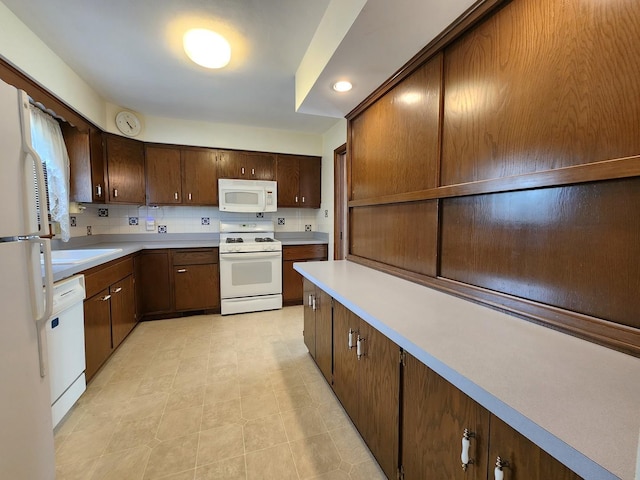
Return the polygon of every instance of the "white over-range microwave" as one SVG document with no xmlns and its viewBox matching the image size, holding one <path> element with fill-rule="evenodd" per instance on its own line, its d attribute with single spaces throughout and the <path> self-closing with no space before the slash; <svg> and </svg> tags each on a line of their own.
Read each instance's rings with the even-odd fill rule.
<svg viewBox="0 0 640 480">
<path fill-rule="evenodd" d="M 273 212 L 277 211 L 277 183 L 274 181 L 252 180 L 228 179 L 218 179 L 219 205 L 219 210 L 226 212 L 245 212 L 243 213 Z"/>
</svg>

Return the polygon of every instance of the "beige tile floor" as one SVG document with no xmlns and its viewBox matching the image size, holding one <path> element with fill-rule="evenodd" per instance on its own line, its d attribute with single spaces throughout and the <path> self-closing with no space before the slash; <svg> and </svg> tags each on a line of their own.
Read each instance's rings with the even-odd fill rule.
<svg viewBox="0 0 640 480">
<path fill-rule="evenodd" d="M 302 307 L 289 307 L 276 311 L 229 316 L 211 315 L 140 323 L 97 375 L 79 402 L 55 431 L 57 480 L 138 479 L 193 480 L 218 479 L 266 480 L 309 479 L 336 480 L 373 480 L 386 478 L 310 357 L 302 339 Z"/>
</svg>

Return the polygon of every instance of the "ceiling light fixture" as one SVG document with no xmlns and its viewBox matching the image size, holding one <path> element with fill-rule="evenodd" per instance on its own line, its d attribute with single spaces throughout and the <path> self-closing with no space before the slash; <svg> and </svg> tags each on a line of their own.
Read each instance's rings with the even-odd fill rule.
<svg viewBox="0 0 640 480">
<path fill-rule="evenodd" d="M 229 63 L 231 55 L 231 49 L 228 41 L 220 35 L 210 30 L 204 29 L 191 29 L 184 34 L 183 40 L 184 50 L 191 60 L 203 67 L 213 69 L 225 67 Z"/>
<path fill-rule="evenodd" d="M 346 81 L 338 81 L 333 85 L 333 89 L 338 92 L 346 92 L 351 90 L 353 86 L 350 82 Z"/>
</svg>

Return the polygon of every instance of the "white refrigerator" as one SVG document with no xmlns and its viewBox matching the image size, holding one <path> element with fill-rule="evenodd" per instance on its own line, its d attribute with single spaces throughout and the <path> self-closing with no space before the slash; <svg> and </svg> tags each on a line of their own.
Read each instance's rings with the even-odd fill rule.
<svg viewBox="0 0 640 480">
<path fill-rule="evenodd" d="M 31 146 L 29 99 L 25 93 L 0 81 L 0 268 L 0 401 L 0 479 L 48 480 L 55 478 L 54 445 L 49 384 L 47 374 L 45 324 L 51 314 L 52 302 L 52 280 L 50 244 L 48 239 L 39 237 L 46 233 L 47 217 L 43 172 L 40 161 Z M 41 228 L 38 224 L 35 177 L 43 199 L 40 214 L 44 220 Z M 45 268 L 40 267 L 40 251 L 44 252 Z"/>
</svg>

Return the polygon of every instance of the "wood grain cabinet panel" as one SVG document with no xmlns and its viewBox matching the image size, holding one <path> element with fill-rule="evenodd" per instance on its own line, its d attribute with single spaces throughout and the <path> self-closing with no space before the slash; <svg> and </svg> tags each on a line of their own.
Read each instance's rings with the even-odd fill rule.
<svg viewBox="0 0 640 480">
<path fill-rule="evenodd" d="M 385 95 L 363 113 L 350 122 L 351 200 L 364 199 L 437 187 L 438 181 L 442 55 L 437 55 Z"/>
<path fill-rule="evenodd" d="M 321 200 L 321 158 L 317 157 L 296 155 L 286 155 L 278 154 L 277 159 L 278 207 L 309 208 L 320 208 Z"/>
<path fill-rule="evenodd" d="M 145 204 L 145 178 L 144 143 L 132 139 L 106 134 L 106 158 L 109 188 L 108 203 Z"/>
<path fill-rule="evenodd" d="M 495 416 L 491 414 L 490 425 L 489 452 L 489 469 L 492 475 L 498 456 L 506 465 L 503 471 L 505 480 L 581 480 L 582 478 L 562 464 L 536 445 Z"/>
<path fill-rule="evenodd" d="M 176 311 L 210 309 L 219 308 L 219 272 L 217 264 L 196 265 L 174 265 L 173 270 L 175 287 L 174 292 L 174 296 L 175 300 L 174 305 Z"/>
<path fill-rule="evenodd" d="M 107 189 L 104 150 L 102 131 L 95 129 L 81 131 L 65 122 L 60 123 L 69 158 L 70 168 L 70 201 L 89 203 L 107 203 Z"/>
<path fill-rule="evenodd" d="M 637 207 L 640 203 L 640 179 L 632 178 L 573 186 L 447 199 L 443 201 L 442 222 L 441 275 L 446 278 L 589 315 L 640 329 L 640 298 L 637 293 L 640 289 L 640 218 L 637 214 Z"/>
<path fill-rule="evenodd" d="M 182 203 L 181 172 L 181 153 L 179 148 L 152 146 L 147 145 L 145 148 L 145 164 L 146 176 L 147 204 L 152 205 L 165 205 L 178 204 Z"/>
<path fill-rule="evenodd" d="M 635 46 L 640 44 L 640 10 L 635 3 L 626 1 L 594 2 L 542 0 L 518 0 L 506 4 L 502 9 L 458 40 L 445 51 L 444 86 L 444 115 L 442 157 L 442 184 L 447 185 L 508 176 L 640 154 L 640 137 L 637 133 L 640 84 L 636 80 L 640 71 L 640 56 Z"/>
<path fill-rule="evenodd" d="M 218 183 L 217 162 L 216 157 L 217 153 L 215 150 L 202 148 L 183 148 L 181 152 L 182 157 L 182 181 L 183 205 L 218 205 Z"/>
<path fill-rule="evenodd" d="M 334 299 L 333 306 L 333 381 L 334 391 L 388 478 L 394 478 L 397 470 L 398 462 L 399 362 L 400 348 Z M 362 343 L 361 357 L 357 355 L 357 341 L 359 337 Z M 353 348 L 348 348 L 349 331 L 353 332 Z"/>
<path fill-rule="evenodd" d="M 416 479 L 486 480 L 492 476 L 487 477 L 487 455 L 489 436 L 489 412 L 411 355 L 406 354 L 403 368 L 402 439 L 402 463 L 406 479 Z M 461 466 L 461 445 L 465 428 L 473 435 L 470 439 L 469 457 L 473 461 L 464 471 Z"/>
<path fill-rule="evenodd" d="M 283 270 L 282 274 L 283 284 L 283 303 L 286 305 L 294 305 L 303 303 L 303 278 L 293 267 L 294 263 L 305 261 L 323 261 L 328 259 L 328 246 L 325 244 L 316 244 L 312 245 L 291 245 L 283 247 Z"/>
<path fill-rule="evenodd" d="M 110 286 L 109 290 L 111 306 L 111 323 L 113 347 L 115 348 L 122 342 L 135 326 L 137 322 L 135 304 L 134 280 L 133 275 L 128 275 L 127 277 Z"/>
<path fill-rule="evenodd" d="M 312 358 L 316 359 L 316 317 L 313 298 L 314 298 L 316 291 L 315 285 L 310 282 L 305 280 L 303 290 L 304 300 L 303 315 L 303 336 L 304 342 Z"/>
<path fill-rule="evenodd" d="M 349 237 L 351 254 L 417 273 L 433 276 L 437 274 L 438 204 L 438 200 L 420 202 L 352 208 L 350 212 L 350 232 Z"/>
<path fill-rule="evenodd" d="M 109 289 L 107 288 L 84 301 L 85 354 L 86 364 L 85 374 L 88 382 L 93 377 L 112 352 L 111 321 L 111 317 Z"/>
<path fill-rule="evenodd" d="M 332 384 L 333 350 L 333 322 L 332 299 L 330 296 L 307 280 L 304 280 L 304 329 L 303 334 L 305 344 L 328 383 Z"/>
<path fill-rule="evenodd" d="M 222 151 L 218 151 L 218 167 L 220 178 L 229 178 L 253 180 L 276 180 L 276 155 L 272 153 L 228 150 Z"/>
<path fill-rule="evenodd" d="M 141 252 L 136 259 L 136 270 L 138 289 L 137 291 L 140 316 L 164 313 L 172 311 L 172 295 L 170 261 L 170 251 L 165 249 L 159 250 L 146 250 Z"/>
</svg>

